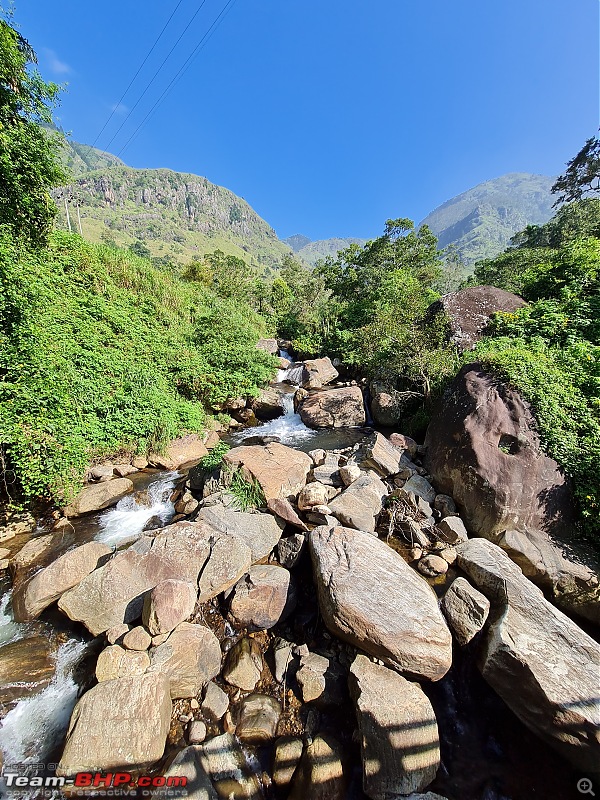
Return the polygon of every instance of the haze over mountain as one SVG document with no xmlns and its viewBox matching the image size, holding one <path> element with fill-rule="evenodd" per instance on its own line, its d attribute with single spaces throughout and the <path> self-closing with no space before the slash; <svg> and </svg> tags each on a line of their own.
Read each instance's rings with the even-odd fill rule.
<svg viewBox="0 0 600 800">
<path fill-rule="evenodd" d="M 349 237 L 345 238 L 332 237 L 324 240 L 312 241 L 306 236 L 300 234 L 296 234 L 283 240 L 283 242 L 289 245 L 298 257 L 311 266 L 314 266 L 318 260 L 327 256 L 335 256 L 337 252 L 348 247 L 351 244 L 363 245 L 367 239 Z"/>
</svg>

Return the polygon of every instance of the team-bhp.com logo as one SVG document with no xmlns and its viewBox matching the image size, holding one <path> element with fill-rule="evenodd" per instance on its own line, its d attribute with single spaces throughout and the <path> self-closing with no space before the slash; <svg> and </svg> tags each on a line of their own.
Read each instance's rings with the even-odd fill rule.
<svg viewBox="0 0 600 800">
<path fill-rule="evenodd" d="M 76 789 L 110 789 L 114 790 L 136 788 L 184 788 L 187 784 L 187 778 L 183 776 L 176 776 L 146 775 L 135 778 L 132 774 L 125 772 L 106 773 L 94 772 L 81 772 L 70 778 L 59 776 L 31 776 L 6 771 L 3 775 L 6 787 L 14 790 L 31 788 L 50 789 L 71 788 Z M 77 794 L 77 790 L 72 793 Z"/>
</svg>

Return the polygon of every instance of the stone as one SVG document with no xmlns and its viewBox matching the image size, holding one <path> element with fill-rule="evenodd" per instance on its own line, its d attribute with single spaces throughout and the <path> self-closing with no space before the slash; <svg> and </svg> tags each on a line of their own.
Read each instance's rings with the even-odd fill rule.
<svg viewBox="0 0 600 800">
<path fill-rule="evenodd" d="M 459 644 L 464 646 L 470 642 L 483 628 L 488 618 L 490 606 L 489 600 L 462 577 L 457 577 L 446 592 L 441 602 L 441 608 Z"/>
<path fill-rule="evenodd" d="M 197 516 L 197 522 L 203 522 L 210 526 L 214 531 L 230 534 L 247 545 L 250 549 L 250 557 L 251 563 L 256 563 L 269 555 L 281 537 L 284 525 L 270 514 L 240 512 L 219 505 L 201 509 Z M 232 561 L 232 566 L 239 566 L 242 560 L 241 556 Z M 220 574 L 220 565 L 215 561 L 216 572 Z"/>
<path fill-rule="evenodd" d="M 330 513 L 334 516 L 344 525 L 364 531 L 375 532 L 376 518 L 383 508 L 383 498 L 387 496 L 388 489 L 375 473 L 370 471 L 363 474 L 329 504 Z"/>
<path fill-rule="evenodd" d="M 201 436 L 194 434 L 188 434 L 188 435 L 172 440 L 166 449 L 164 454 L 159 454 L 153 453 L 149 455 L 149 462 L 153 465 L 162 469 L 175 470 L 196 464 L 202 458 L 208 454 L 208 450 L 203 441 Z"/>
<path fill-rule="evenodd" d="M 230 800 L 262 800 L 263 794 L 257 777 L 251 771 L 247 763 L 245 755 L 235 737 L 229 732 L 209 740 L 199 747 L 200 760 L 205 771 L 209 776 L 218 796 Z"/>
<path fill-rule="evenodd" d="M 455 549 L 447 547 L 439 551 L 439 556 L 442 558 L 450 565 L 454 564 L 457 558 L 457 553 Z"/>
<path fill-rule="evenodd" d="M 238 536 L 224 533 L 219 533 L 210 537 L 211 551 L 208 561 L 202 569 L 199 579 L 199 602 L 204 603 L 233 586 L 249 568 L 252 562 L 252 551 L 248 543 Z M 273 530 L 277 526 L 272 526 Z"/>
<path fill-rule="evenodd" d="M 434 577 L 445 574 L 448 570 L 448 562 L 439 556 L 430 554 L 423 557 L 418 563 L 417 568 L 420 573 L 428 577 Z"/>
<path fill-rule="evenodd" d="M 293 568 L 298 562 L 304 549 L 306 542 L 306 536 L 302 533 L 295 533 L 290 536 L 281 538 L 277 546 L 277 552 L 279 563 L 283 566 L 289 569 Z"/>
<path fill-rule="evenodd" d="M 308 474 L 312 467 L 312 459 L 306 454 L 278 443 L 272 443 L 265 446 L 242 446 L 231 449 L 224 457 L 224 463 L 237 469 L 243 466 L 260 484 L 263 490 L 266 500 L 274 498 L 295 499 L 306 483 Z"/>
<path fill-rule="evenodd" d="M 139 470 L 142 470 L 148 467 L 148 462 L 146 458 L 142 456 L 137 456 L 132 459 L 132 466 Z"/>
<path fill-rule="evenodd" d="M 277 498 L 273 498 L 267 501 L 267 508 L 274 514 L 282 519 L 286 523 L 303 531 L 307 531 L 308 529 L 305 523 L 300 518 L 291 504 L 287 499 Z"/>
<path fill-rule="evenodd" d="M 126 477 L 131 474 L 137 473 L 139 468 L 133 465 L 129 464 L 119 464 L 114 466 L 113 474 L 120 478 Z"/>
<path fill-rule="evenodd" d="M 199 506 L 199 502 L 192 494 L 189 490 L 186 490 L 176 502 L 174 507 L 177 514 L 182 514 L 189 517 Z"/>
<path fill-rule="evenodd" d="M 134 488 L 133 482 L 127 478 L 118 478 L 99 484 L 86 487 L 79 494 L 64 510 L 65 516 L 70 517 L 77 517 L 104 509 L 117 504 L 120 499 L 133 492 Z"/>
<path fill-rule="evenodd" d="M 240 626 L 258 630 L 271 628 L 288 616 L 294 608 L 296 603 L 295 585 L 288 570 L 279 565 L 252 565 L 247 574 L 235 585 L 230 604 L 230 612 Z"/>
<path fill-rule="evenodd" d="M 345 676 L 342 669 L 338 663 L 331 659 L 315 653 L 309 653 L 300 659 L 300 668 L 296 674 L 296 679 L 301 689 L 304 703 L 315 702 L 319 705 L 340 705 L 345 698 L 343 683 Z"/>
<path fill-rule="evenodd" d="M 342 483 L 339 471 L 339 463 L 340 459 L 338 454 L 327 451 L 324 461 L 318 466 L 313 469 L 313 480 L 319 483 L 323 484 L 327 487 L 341 487 Z"/>
<path fill-rule="evenodd" d="M 437 532 L 445 542 L 452 544 L 468 541 L 468 533 L 462 520 L 457 516 L 450 515 L 444 517 L 436 526 Z"/>
<path fill-rule="evenodd" d="M 346 800 L 347 781 L 344 772 L 344 751 L 339 742 L 332 735 L 324 733 L 316 736 L 313 740 L 305 749 L 294 776 L 291 792 L 287 800 Z"/>
<path fill-rule="evenodd" d="M 391 797 L 422 791 L 434 780 L 440 764 L 440 744 L 436 717 L 430 702 L 418 684 L 409 681 L 391 670 L 371 662 L 366 656 L 358 654 L 351 665 L 349 684 L 356 708 L 361 744 L 363 771 L 363 789 L 371 800 L 387 800 Z"/>
<path fill-rule="evenodd" d="M 87 478 L 89 481 L 102 482 L 110 480 L 114 477 L 114 467 L 111 463 L 107 465 L 99 465 L 92 468 L 89 472 Z"/>
<path fill-rule="evenodd" d="M 36 532 L 37 524 L 35 517 L 30 512 L 16 512 L 5 512 L 0 515 L 0 542 L 8 541 L 18 536 L 26 534 L 32 534 Z"/>
<path fill-rule="evenodd" d="M 125 634 L 122 639 L 122 644 L 125 649 L 136 651 L 145 651 L 150 647 L 152 640 L 150 635 L 143 626 L 136 626 Z"/>
<path fill-rule="evenodd" d="M 258 396 L 251 401 L 250 405 L 256 416 L 260 420 L 271 420 L 279 417 L 284 414 L 283 396 L 280 391 L 272 387 L 261 390 Z"/>
<path fill-rule="evenodd" d="M 413 475 L 404 485 L 405 492 L 411 492 L 417 496 L 422 498 L 426 502 L 430 504 L 434 502 L 436 495 L 436 491 L 426 479 L 418 475 Z"/>
<path fill-rule="evenodd" d="M 91 541 L 69 551 L 35 574 L 26 584 L 19 604 L 18 619 L 22 622 L 33 620 L 46 608 L 58 599 L 63 593 L 76 585 L 105 561 L 112 553 L 112 549 L 103 543 Z"/>
<path fill-rule="evenodd" d="M 185 800 L 219 800 L 219 796 L 213 787 L 212 783 L 203 766 L 200 757 L 200 747 L 196 745 L 190 745 L 177 753 L 164 774 L 168 785 L 178 785 L 168 783 L 169 779 L 185 778 Z M 155 794 L 160 797 L 160 788 Z"/>
<path fill-rule="evenodd" d="M 329 498 L 327 486 L 319 482 L 313 482 L 307 484 L 302 490 L 298 497 L 298 506 L 301 511 L 309 510 L 314 506 L 323 505 L 327 505 Z"/>
<path fill-rule="evenodd" d="M 387 427 L 394 427 L 398 425 L 415 410 L 423 400 L 423 394 L 409 391 L 399 391 L 393 388 L 374 381 L 371 385 L 371 413 L 375 424 Z"/>
<path fill-rule="evenodd" d="M 260 648 L 254 639 L 246 637 L 240 640 L 232 647 L 227 656 L 223 671 L 223 678 L 230 684 L 246 691 L 253 691 L 260 679 L 263 668 L 263 660 Z"/>
<path fill-rule="evenodd" d="M 308 455 L 313 459 L 314 466 L 319 466 L 325 463 L 325 460 L 327 456 L 327 452 L 323 449 L 320 448 L 309 451 Z"/>
<path fill-rule="evenodd" d="M 399 473 L 401 463 L 403 456 L 402 452 L 391 444 L 382 434 L 375 432 L 365 439 L 355 456 L 356 460 L 360 463 L 361 468 L 375 471 L 381 477 L 387 477 Z"/>
<path fill-rule="evenodd" d="M 360 426 L 365 426 L 366 418 L 362 393 L 359 387 L 345 387 L 345 388 L 315 391 L 305 398 L 299 408 L 299 413 L 304 424 L 312 428 L 334 428 Z"/>
<path fill-rule="evenodd" d="M 404 559 L 384 542 L 364 532 L 342 527 L 333 528 L 319 527 L 310 532 L 309 542 L 321 613 L 324 621 L 331 633 L 378 658 L 393 668 L 411 675 L 438 680 L 448 671 L 452 660 L 452 638 L 438 607 L 436 595 L 424 579 L 408 566 Z"/>
<path fill-rule="evenodd" d="M 116 625 L 111 628 L 106 632 L 106 636 L 109 644 L 114 644 L 118 643 L 120 644 L 123 638 L 128 632 L 130 630 L 130 626 L 124 623 Z"/>
<path fill-rule="evenodd" d="M 279 351 L 279 348 L 277 340 L 273 338 L 261 338 L 257 343 L 256 348 L 264 351 L 272 355 L 277 355 Z"/>
<path fill-rule="evenodd" d="M 35 635 L 19 639 L 0 646 L 0 703 L 7 704 L 39 693 L 49 685 L 55 673 L 55 659 L 52 645 L 47 636 Z"/>
<path fill-rule="evenodd" d="M 142 614 L 142 621 L 152 636 L 169 633 L 181 623 L 189 618 L 194 610 L 197 597 L 197 590 L 195 584 L 175 579 L 167 579 L 159 583 L 145 596 Z"/>
<path fill-rule="evenodd" d="M 98 681 L 109 681 L 128 676 L 143 675 L 150 664 L 150 658 L 146 652 L 140 652 L 131 650 L 127 650 L 118 645 L 111 645 L 103 650 L 98 657 L 95 674 Z"/>
<path fill-rule="evenodd" d="M 296 666 L 296 662 L 293 653 L 294 646 L 283 638 L 279 637 L 274 640 L 273 645 L 274 677 L 278 683 L 283 683 L 290 668 Z"/>
<path fill-rule="evenodd" d="M 360 477 L 362 473 L 358 464 L 354 462 L 350 462 L 344 466 L 340 467 L 339 472 L 341 480 L 344 486 L 347 487 Z"/>
<path fill-rule="evenodd" d="M 221 651 L 218 639 L 207 627 L 197 624 L 181 622 L 165 642 L 150 651 L 151 664 L 147 671 L 151 674 L 156 672 L 167 675 L 170 681 L 171 698 L 188 698 L 196 696 L 205 684 L 219 673 L 221 665 Z"/>
<path fill-rule="evenodd" d="M 315 389 L 319 389 L 335 380 L 340 375 L 335 368 L 328 357 L 314 359 L 304 361 L 304 373 L 302 383 L 302 387 L 309 390 Z"/>
<path fill-rule="evenodd" d="M 188 744 L 201 744 L 206 739 L 207 731 L 206 724 L 200 720 L 194 720 L 189 724 L 188 733 Z"/>
<path fill-rule="evenodd" d="M 73 776 L 78 772 L 140 770 L 145 770 L 153 766 L 163 755 L 171 719 L 171 705 L 168 680 L 163 674 L 149 675 L 148 674 L 101 682 L 84 694 L 73 711 L 67 733 L 66 742 L 56 773 L 60 776 Z"/>
<path fill-rule="evenodd" d="M 456 515 L 457 511 L 456 504 L 451 496 L 442 494 L 437 494 L 434 500 L 433 507 L 440 512 L 441 517 L 443 518 Z"/>
<path fill-rule="evenodd" d="M 222 718 L 229 708 L 229 697 L 219 686 L 212 681 L 210 681 L 205 688 L 203 700 L 201 706 L 202 714 L 210 721 L 217 722 Z"/>
<path fill-rule="evenodd" d="M 418 445 L 416 441 L 410 437 L 406 435 L 398 433 L 392 433 L 389 437 L 390 443 L 395 447 L 407 453 L 410 459 L 414 459 L 416 457 L 418 450 Z"/>
<path fill-rule="evenodd" d="M 279 702 L 270 696 L 259 694 L 251 694 L 243 699 L 240 704 L 236 729 L 236 734 L 241 741 L 256 745 L 262 744 L 275 738 L 277 727 L 281 713 L 281 707 Z"/>
<path fill-rule="evenodd" d="M 457 546 L 459 566 L 491 603 L 489 622 L 481 644 L 478 665 L 484 678 L 527 727 L 583 772 L 597 772 L 600 761 L 600 703 L 598 691 L 598 665 L 600 661 L 600 646 L 571 620 L 545 599 L 543 595 L 499 547 L 484 539 L 474 538 Z"/>
<path fill-rule="evenodd" d="M 285 789 L 291 784 L 294 774 L 302 756 L 303 750 L 303 742 L 301 738 L 290 736 L 285 736 L 277 739 L 275 745 L 273 772 L 273 782 L 280 789 Z"/>
</svg>

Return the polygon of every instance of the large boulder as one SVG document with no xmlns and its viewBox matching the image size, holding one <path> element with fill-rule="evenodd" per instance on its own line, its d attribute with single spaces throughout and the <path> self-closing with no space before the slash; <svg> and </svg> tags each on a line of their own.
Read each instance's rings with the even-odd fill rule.
<svg viewBox="0 0 600 800">
<path fill-rule="evenodd" d="M 394 427 L 400 424 L 407 415 L 413 412 L 423 400 L 423 394 L 409 391 L 399 391 L 393 388 L 377 382 L 373 382 L 370 387 L 371 395 L 371 412 L 374 422 L 385 427 Z"/>
<path fill-rule="evenodd" d="M 471 287 L 447 294 L 430 306 L 428 313 L 431 317 L 440 314 L 444 314 L 448 324 L 448 337 L 462 352 L 473 348 L 487 326 L 493 314 L 499 312 L 511 313 L 528 304 L 523 299 L 511 293 L 493 286 Z"/>
<path fill-rule="evenodd" d="M 127 478 L 118 478 L 84 488 L 80 493 L 64 510 L 65 516 L 70 517 L 77 517 L 104 509 L 114 505 L 125 496 L 133 492 L 134 488 L 133 482 Z"/>
<path fill-rule="evenodd" d="M 340 375 L 335 368 L 328 357 L 310 360 L 305 360 L 304 365 L 305 369 L 302 384 L 303 388 L 308 389 L 319 389 L 336 379 Z"/>
<path fill-rule="evenodd" d="M 309 396 L 305 398 L 299 408 L 299 413 L 302 420 L 309 428 L 331 428 L 361 426 L 365 425 L 366 418 L 362 393 L 359 387 L 353 386 L 343 388 L 317 391 L 311 392 Z"/>
<path fill-rule="evenodd" d="M 523 723 L 583 772 L 599 772 L 600 758 L 600 701 L 598 689 L 598 666 L 600 662 L 600 646 L 572 621 L 545 599 L 541 591 L 531 583 L 501 549 L 489 541 L 479 538 L 457 545 L 458 564 L 491 603 L 490 621 L 479 657 L 479 666 L 483 676 Z"/>
<path fill-rule="evenodd" d="M 150 650 L 150 665 L 147 670 L 148 674 L 157 673 L 168 675 L 170 683 L 170 694 L 173 699 L 178 698 L 195 697 L 205 685 L 219 673 L 221 664 L 221 651 L 218 639 L 206 626 L 184 622 L 179 624 L 164 643 Z"/>
<path fill-rule="evenodd" d="M 466 645 L 475 635 L 481 631 L 487 620 L 489 612 L 490 604 L 486 597 L 469 584 L 463 577 L 457 577 L 446 592 L 441 603 L 442 610 L 460 645 Z"/>
<path fill-rule="evenodd" d="M 250 406 L 259 420 L 271 420 L 284 415 L 284 406 L 281 392 L 272 387 L 261 390 L 258 396 L 251 401 Z"/>
<path fill-rule="evenodd" d="M 171 632 L 174 628 L 189 617 L 192 613 L 195 607 L 197 596 L 197 590 L 195 584 L 174 579 L 169 579 L 159 583 L 145 596 L 142 615 L 144 624 L 152 636 L 156 636 Z"/>
<path fill-rule="evenodd" d="M 55 673 L 55 653 L 51 642 L 47 636 L 34 635 L 11 642 L 0 646 L 0 704 L 6 704 L 39 693 L 50 683 Z"/>
<path fill-rule="evenodd" d="M 99 683 L 86 693 L 76 705 L 71 717 L 65 747 L 57 769 L 57 776 L 74 776 L 77 772 L 146 770 L 159 760 L 163 754 L 171 718 L 171 704 L 168 679 L 163 675 L 156 674 L 121 678 Z"/>
<path fill-rule="evenodd" d="M 249 543 L 239 536 L 220 532 L 211 538 L 211 554 L 199 577 L 199 602 L 203 603 L 232 587 L 248 569 L 253 561 L 252 554 L 252 549 Z M 275 525 L 269 525 L 275 537 Z M 265 548 L 270 545 L 272 539 L 268 538 Z"/>
<path fill-rule="evenodd" d="M 401 467 L 410 462 L 403 456 L 403 451 L 397 448 L 379 432 L 374 432 L 363 441 L 359 450 L 355 455 L 355 459 L 363 469 L 371 469 L 378 473 L 380 476 L 385 477 L 396 474 L 400 471 Z"/>
<path fill-rule="evenodd" d="M 224 457 L 224 463 L 237 469 L 242 467 L 260 483 L 266 499 L 285 498 L 294 499 L 305 485 L 309 471 L 312 467 L 312 461 L 308 455 L 299 451 L 277 443 L 272 443 L 265 446 L 242 446 L 231 449 Z"/>
<path fill-rule="evenodd" d="M 279 541 L 285 524 L 271 514 L 238 512 L 219 505 L 202 508 L 197 517 L 197 521 L 206 523 L 215 531 L 234 537 L 249 548 L 249 561 L 254 563 L 268 556 Z M 228 586 L 233 585 L 249 566 L 247 554 L 243 547 L 235 545 L 235 550 L 232 542 L 232 549 L 223 563 L 215 559 L 214 568 L 210 567 L 211 583 L 215 586 L 218 577 L 227 577 Z M 204 569 L 202 590 L 209 580 L 209 574 L 204 579 Z M 216 553 L 224 559 L 224 552 L 219 553 L 220 547 Z M 222 585 L 219 591 L 223 591 L 229 587 Z M 211 554 L 214 550 L 214 542 L 211 542 Z"/>
<path fill-rule="evenodd" d="M 185 436 L 174 440 L 167 446 L 164 454 L 151 454 L 148 461 L 155 466 L 165 469 L 177 470 L 183 467 L 195 464 L 208 453 L 208 449 L 200 436 L 196 434 L 189 434 Z"/>
<path fill-rule="evenodd" d="M 565 475 L 556 463 L 543 452 L 536 421 L 529 406 L 516 391 L 485 372 L 478 363 L 463 367 L 447 392 L 427 431 L 425 461 L 438 490 L 453 497 L 457 503 L 470 534 L 487 538 L 505 548 L 531 579 L 550 592 L 562 607 L 600 623 L 600 612 L 598 566 L 583 552 L 574 553 L 572 543 L 567 551 L 566 542 L 572 541 L 573 509 L 571 493 Z"/>
<path fill-rule="evenodd" d="M 452 659 L 452 638 L 438 607 L 435 594 L 427 582 L 408 566 L 402 557 L 382 541 L 365 532 L 342 527 L 330 528 L 322 525 L 308 535 L 321 612 L 326 625 L 333 634 L 378 658 L 396 670 L 415 676 L 438 680 L 449 670 Z"/>
<path fill-rule="evenodd" d="M 371 532 L 375 532 L 376 518 L 382 509 L 383 499 L 388 493 L 387 487 L 373 471 L 364 473 L 343 492 L 328 504 L 331 512 L 342 524 L 359 530 Z"/>
<path fill-rule="evenodd" d="M 361 741 L 364 791 L 371 800 L 386 800 L 393 796 L 423 791 L 434 780 L 440 764 L 440 748 L 436 716 L 429 700 L 420 687 L 387 668 L 371 662 L 366 656 L 358 654 L 351 665 L 349 684 L 355 704 Z"/>
<path fill-rule="evenodd" d="M 242 627 L 259 630 L 271 628 L 288 616 L 294 608 L 296 600 L 294 582 L 289 571 L 280 565 L 253 565 L 244 577 L 235 586 L 230 605 L 230 613 Z"/>
</svg>

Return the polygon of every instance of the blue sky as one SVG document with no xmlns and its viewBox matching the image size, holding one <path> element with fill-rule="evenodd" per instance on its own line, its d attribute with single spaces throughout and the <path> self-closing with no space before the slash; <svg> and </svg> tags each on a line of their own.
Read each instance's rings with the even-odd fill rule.
<svg viewBox="0 0 600 800">
<path fill-rule="evenodd" d="M 480 182 L 512 171 L 557 174 L 598 127 L 598 1 L 592 0 L 362 0 L 236 0 L 194 60 L 121 156 L 133 167 L 163 167 L 200 174 L 246 198 L 283 238 L 300 231 L 314 240 L 331 236 L 374 236 L 382 230 L 385 218 L 407 216 L 419 221 L 437 205 Z M 79 141 L 92 144 L 179 0 L 103 0 L 102 4 L 72 0 L 16 0 L 15 19 L 38 53 L 42 75 L 68 85 L 58 112 L 61 124 Z M 222 10 L 225 0 L 182 0 L 171 23 L 97 144 L 105 149 L 124 119 L 126 123 L 108 149 L 119 152 Z M 125 116 L 199 7 L 196 18 L 129 119 Z"/>
</svg>

